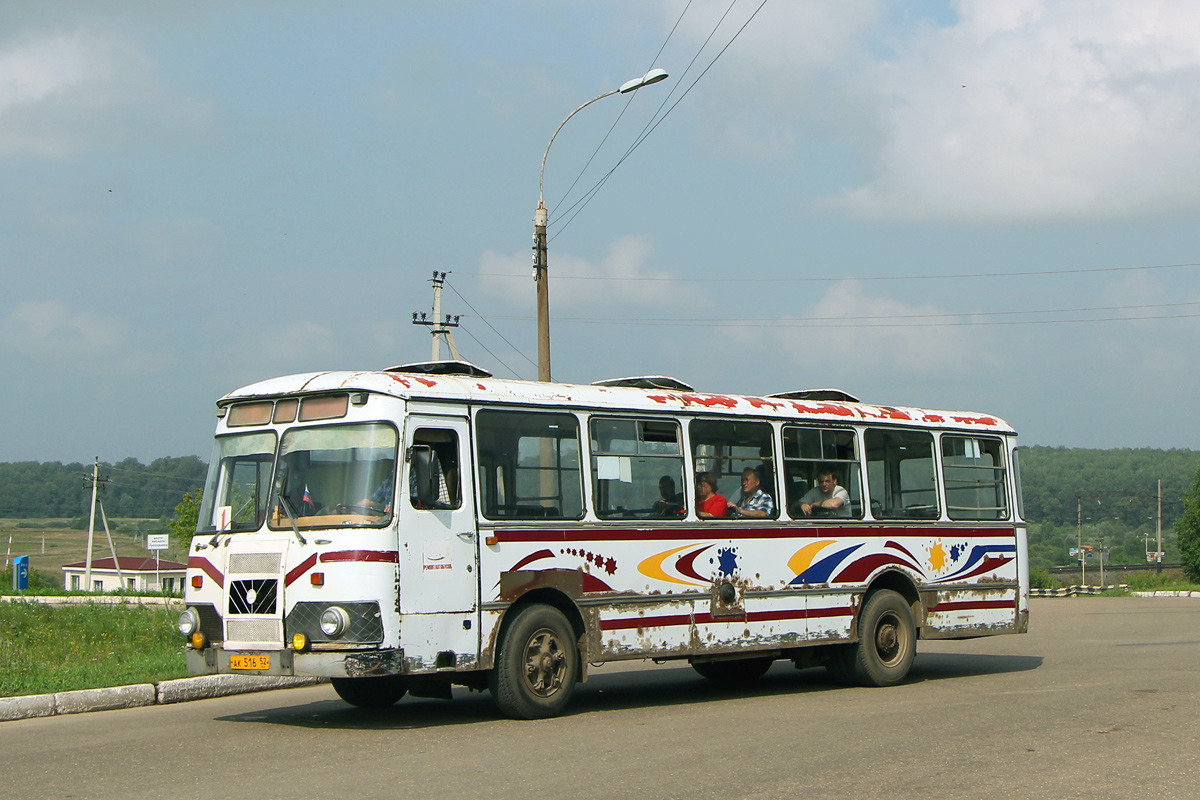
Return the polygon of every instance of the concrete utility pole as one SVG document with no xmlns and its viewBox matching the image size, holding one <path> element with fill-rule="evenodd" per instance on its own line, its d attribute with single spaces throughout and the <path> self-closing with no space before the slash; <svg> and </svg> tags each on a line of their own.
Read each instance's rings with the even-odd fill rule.
<svg viewBox="0 0 1200 800">
<path fill-rule="evenodd" d="M 95 457 L 92 475 L 84 475 L 85 486 L 90 482 L 91 490 L 91 507 L 90 511 L 84 582 L 84 591 L 92 592 L 92 562 L 93 548 L 94 526 L 97 502 L 97 490 L 100 485 L 106 483 L 110 479 L 106 478 L 101 479 L 98 475 L 98 457 Z"/>
<path fill-rule="evenodd" d="M 549 318 L 548 283 L 547 240 L 548 211 L 544 203 L 544 174 L 546 161 L 551 147 L 560 130 L 575 114 L 598 100 L 620 93 L 625 94 L 666 79 L 669 74 L 664 70 L 655 68 L 641 76 L 626 82 L 618 88 L 602 94 L 584 103 L 569 114 L 555 130 L 544 152 L 539 178 L 539 200 L 534 219 L 534 278 L 537 289 L 538 362 L 538 381 L 549 382 L 551 378 Z"/>
<path fill-rule="evenodd" d="M 441 361 L 441 343 L 445 342 L 453 360 L 462 360 L 453 339 L 451 328 L 459 326 L 460 315 L 451 316 L 447 314 L 443 319 L 441 309 L 441 298 L 443 286 L 447 273 L 434 271 L 432 279 L 434 293 L 432 318 L 427 318 L 424 312 L 413 312 L 413 324 L 429 326 L 433 338 L 432 345 L 432 361 Z"/>
</svg>

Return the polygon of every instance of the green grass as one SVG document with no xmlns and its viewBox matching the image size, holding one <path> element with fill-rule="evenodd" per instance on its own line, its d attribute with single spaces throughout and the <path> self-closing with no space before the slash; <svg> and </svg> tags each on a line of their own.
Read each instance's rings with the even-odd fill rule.
<svg viewBox="0 0 1200 800">
<path fill-rule="evenodd" d="M 178 615 L 178 609 L 147 606 L 52 606 L 18 602 L 0 604 L 0 696 L 14 696 L 145 683 L 187 676 L 182 641 L 174 626 Z"/>
</svg>

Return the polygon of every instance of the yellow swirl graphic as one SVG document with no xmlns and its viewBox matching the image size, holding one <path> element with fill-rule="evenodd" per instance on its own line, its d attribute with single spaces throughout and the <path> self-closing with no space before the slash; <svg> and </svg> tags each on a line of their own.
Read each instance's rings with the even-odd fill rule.
<svg viewBox="0 0 1200 800">
<path fill-rule="evenodd" d="M 828 545 L 836 543 L 835 540 L 822 540 L 808 544 L 795 553 L 788 561 L 788 567 L 792 570 L 795 575 L 800 575 L 810 567 L 818 552 Z"/>
<path fill-rule="evenodd" d="M 638 569 L 642 574 L 655 579 L 689 586 L 702 585 L 690 580 L 684 580 L 670 575 L 665 572 L 662 565 L 665 560 L 685 550 L 702 545 L 694 543 L 657 554 L 647 558 L 638 565 Z"/>
</svg>

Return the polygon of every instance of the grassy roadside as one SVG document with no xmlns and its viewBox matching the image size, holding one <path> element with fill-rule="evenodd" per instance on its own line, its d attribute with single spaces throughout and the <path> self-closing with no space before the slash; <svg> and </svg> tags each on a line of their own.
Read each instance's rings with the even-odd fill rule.
<svg viewBox="0 0 1200 800">
<path fill-rule="evenodd" d="M 77 606 L 51 606 L 17 602 L 0 604 L 0 697 L 34 694 L 152 682 L 186 676 L 182 640 L 174 628 L 179 609 L 153 606 L 102 606 L 89 604 Z"/>
</svg>

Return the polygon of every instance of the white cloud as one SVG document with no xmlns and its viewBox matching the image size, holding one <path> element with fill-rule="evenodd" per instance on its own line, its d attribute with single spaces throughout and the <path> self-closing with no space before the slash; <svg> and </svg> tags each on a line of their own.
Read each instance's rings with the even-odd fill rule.
<svg viewBox="0 0 1200 800">
<path fill-rule="evenodd" d="M 90 312 L 69 310 L 63 303 L 56 301 L 28 301 L 20 303 L 3 321 L 2 326 L 4 348 L 15 354 L 43 359 L 80 361 L 100 356 L 109 356 L 125 344 L 125 330 L 121 324 Z"/>
<path fill-rule="evenodd" d="M 671 273 L 653 269 L 650 264 L 653 247 L 647 237 L 627 236 L 613 241 L 603 259 L 597 263 L 551 250 L 548 255 L 549 289 L 552 310 L 559 314 L 563 308 L 583 307 L 595 315 L 629 316 L 629 305 L 674 308 L 701 303 L 701 295 L 677 282 Z M 504 255 L 489 251 L 481 257 L 482 287 L 488 294 L 525 309 L 532 309 L 536 295 L 532 274 L 532 262 L 529 254 Z"/>
<path fill-rule="evenodd" d="M 924 26 L 900 46 L 896 61 L 876 63 L 871 71 L 878 86 L 878 115 L 885 142 L 875 155 L 877 177 L 834 201 L 858 214 L 891 218 L 1025 219 L 1106 217 L 1160 212 L 1181 204 L 1196 206 L 1200 159 L 1200 8 L 1186 2 L 1064 2 L 978 3 L 961 0 L 958 23 L 943 27 Z"/>
<path fill-rule="evenodd" d="M 30 155 L 55 159 L 69 158 L 88 146 L 107 142 L 157 141 L 171 134 L 196 138 L 211 133 L 209 107 L 172 91 L 159 80 L 155 63 L 133 42 L 120 37 L 81 32 L 28 37 L 0 48 L 0 158 Z"/>
<path fill-rule="evenodd" d="M 873 375 L 877 380 L 888 375 L 945 374 L 952 364 L 984 363 L 986 356 L 979 355 L 975 336 L 967 326 L 948 327 L 938 324 L 955 321 L 945 315 L 954 314 L 931 304 L 911 305 L 892 298 L 869 295 L 858 280 L 845 280 L 834 284 L 814 303 L 797 316 L 805 322 L 805 327 L 790 327 L 795 320 L 780 319 L 778 338 L 782 340 L 781 352 L 787 353 L 791 362 L 802 367 L 819 366 L 823 375 L 841 382 L 860 380 L 863 374 Z"/>
</svg>

